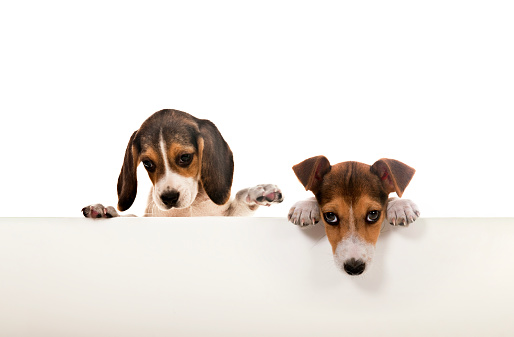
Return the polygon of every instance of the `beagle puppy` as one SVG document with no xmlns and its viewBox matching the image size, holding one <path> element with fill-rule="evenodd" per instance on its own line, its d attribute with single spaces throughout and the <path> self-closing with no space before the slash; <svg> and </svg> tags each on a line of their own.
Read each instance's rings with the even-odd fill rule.
<svg viewBox="0 0 514 337">
<path fill-rule="evenodd" d="M 419 209 L 412 201 L 388 197 L 391 192 L 395 192 L 400 198 L 416 171 L 402 162 L 391 159 L 381 159 L 371 165 L 350 161 L 331 165 L 325 156 L 317 156 L 306 160 L 294 166 L 293 170 L 305 189 L 313 192 L 315 198 L 298 202 L 290 209 L 288 217 L 291 222 L 302 227 L 314 225 L 322 219 L 324 224 L 327 237 L 332 247 L 333 256 L 336 265 L 350 275 L 358 275 L 363 273 L 372 260 L 377 242 L 383 223 L 388 222 L 392 225 L 407 226 L 418 218 L 420 214 Z"/>
<path fill-rule="evenodd" d="M 233 200 L 229 200 L 231 191 L 234 164 L 231 150 L 214 124 L 208 120 L 196 118 L 182 111 L 166 109 L 157 112 L 150 116 L 130 138 L 127 147 L 117 186 L 119 211 L 124 211 L 130 208 L 135 199 L 137 191 L 137 181 L 136 168 L 142 163 L 153 185 L 148 198 L 145 216 L 173 217 L 180 216 L 244 216 L 252 214 L 260 205 L 269 205 L 282 202 L 283 198 L 281 190 L 277 186 L 270 184 L 259 185 L 239 191 Z M 105 207 L 99 203 L 82 208 L 83 215 L 88 218 L 107 218 L 120 216 L 112 206 Z"/>
</svg>

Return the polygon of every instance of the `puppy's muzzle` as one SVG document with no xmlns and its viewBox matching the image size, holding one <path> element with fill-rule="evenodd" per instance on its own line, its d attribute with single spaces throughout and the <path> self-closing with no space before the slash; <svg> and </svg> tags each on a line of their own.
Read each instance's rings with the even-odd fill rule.
<svg viewBox="0 0 514 337">
<path fill-rule="evenodd" d="M 344 263 L 343 268 L 346 273 L 350 275 L 359 275 L 363 273 L 366 267 L 366 263 L 363 261 L 359 259 L 351 258 Z"/>
<path fill-rule="evenodd" d="M 166 192 L 161 195 L 161 200 L 166 207 L 169 208 L 175 207 L 177 205 L 180 195 L 181 194 L 177 191 L 168 191 L 170 192 Z"/>
</svg>

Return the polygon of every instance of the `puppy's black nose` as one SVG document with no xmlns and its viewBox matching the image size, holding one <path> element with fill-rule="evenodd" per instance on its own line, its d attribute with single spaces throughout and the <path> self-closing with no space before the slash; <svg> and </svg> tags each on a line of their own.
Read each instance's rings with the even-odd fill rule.
<svg viewBox="0 0 514 337">
<path fill-rule="evenodd" d="M 344 263 L 344 270 L 350 275 L 359 275 L 363 273 L 365 269 L 366 265 L 364 261 L 360 260 L 357 260 L 353 258 Z"/>
<path fill-rule="evenodd" d="M 161 197 L 162 202 L 168 207 L 173 207 L 177 204 L 180 194 L 178 191 L 170 191 L 162 194 Z"/>
</svg>

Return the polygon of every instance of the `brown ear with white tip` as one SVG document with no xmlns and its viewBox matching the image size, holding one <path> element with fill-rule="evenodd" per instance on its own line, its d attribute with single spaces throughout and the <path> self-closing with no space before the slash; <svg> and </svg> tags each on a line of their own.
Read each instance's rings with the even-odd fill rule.
<svg viewBox="0 0 514 337">
<path fill-rule="evenodd" d="M 377 175 L 381 180 L 387 193 L 396 192 L 399 198 L 401 197 L 412 178 L 415 172 L 415 169 L 399 161 L 392 159 L 382 158 L 374 163 L 371 167 L 371 172 Z"/>
<path fill-rule="evenodd" d="M 324 175 L 330 171 L 331 166 L 327 158 L 323 156 L 317 156 L 305 160 L 300 163 L 293 166 L 293 170 L 301 183 L 302 183 L 306 190 L 311 190 L 315 195 L 319 191 Z"/>
</svg>

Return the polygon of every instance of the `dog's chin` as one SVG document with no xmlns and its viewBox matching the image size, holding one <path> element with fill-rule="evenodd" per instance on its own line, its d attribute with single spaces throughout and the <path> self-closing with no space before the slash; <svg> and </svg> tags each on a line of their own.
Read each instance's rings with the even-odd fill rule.
<svg viewBox="0 0 514 337">
<path fill-rule="evenodd" d="M 174 209 L 183 209 L 187 208 L 191 206 L 192 202 L 187 203 L 183 202 L 178 202 L 176 205 L 170 206 L 165 205 L 161 202 L 160 201 L 158 202 L 154 200 L 155 205 L 162 211 L 168 211 Z"/>
</svg>

